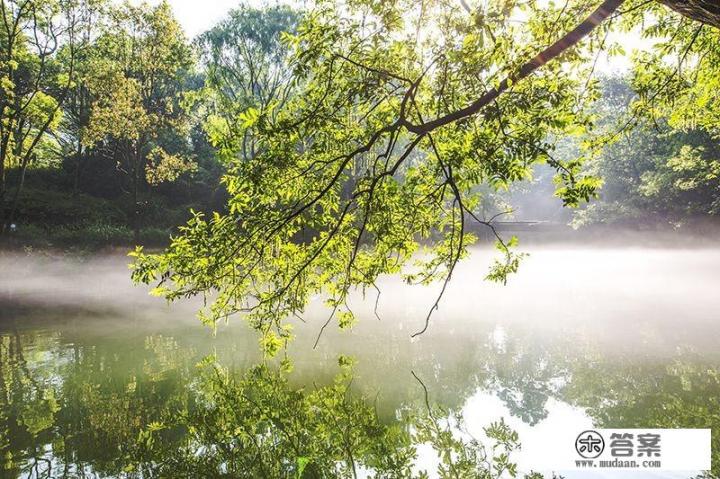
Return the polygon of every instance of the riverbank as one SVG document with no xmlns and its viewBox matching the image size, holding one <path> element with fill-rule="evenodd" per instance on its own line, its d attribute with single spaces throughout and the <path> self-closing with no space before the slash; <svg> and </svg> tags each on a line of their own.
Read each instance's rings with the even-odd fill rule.
<svg viewBox="0 0 720 479">
<path fill-rule="evenodd" d="M 574 229 L 562 224 L 542 223 L 529 224 L 517 223 L 498 223 L 498 232 L 503 238 L 518 237 L 521 249 L 529 247 L 568 248 L 642 248 L 663 249 L 720 248 L 720 222 L 704 221 L 675 227 L 667 224 L 639 227 L 600 224 Z M 7 234 L 0 239 L 0 254 L 38 255 L 52 257 L 75 256 L 91 256 L 113 254 L 125 254 L 135 249 L 132 231 L 126 227 L 110 225 L 41 228 L 31 225 L 24 225 L 14 233 Z M 177 228 L 153 227 L 142 230 L 141 243 L 145 249 L 161 251 L 169 244 L 171 236 L 177 233 Z M 468 228 L 478 238 L 476 246 L 482 248 L 490 246 L 496 241 L 488 227 Z"/>
</svg>

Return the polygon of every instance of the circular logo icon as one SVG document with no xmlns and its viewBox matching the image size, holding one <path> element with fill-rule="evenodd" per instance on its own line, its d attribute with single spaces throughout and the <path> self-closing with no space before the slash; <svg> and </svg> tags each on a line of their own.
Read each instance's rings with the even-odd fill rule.
<svg viewBox="0 0 720 479">
<path fill-rule="evenodd" d="M 582 457 L 586 459 L 596 459 L 603 453 L 605 446 L 605 442 L 602 436 L 597 431 L 589 430 L 581 433 L 576 439 L 575 446 L 577 453 Z"/>
</svg>

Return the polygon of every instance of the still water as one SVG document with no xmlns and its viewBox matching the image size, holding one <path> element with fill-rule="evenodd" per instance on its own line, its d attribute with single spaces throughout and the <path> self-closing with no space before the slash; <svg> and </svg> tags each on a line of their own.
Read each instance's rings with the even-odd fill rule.
<svg viewBox="0 0 720 479">
<path fill-rule="evenodd" d="M 713 428 L 713 471 L 720 465 L 720 250 L 548 247 L 532 249 L 519 274 L 506 287 L 482 281 L 491 258 L 480 250 L 461 266 L 426 334 L 413 341 L 409 336 L 421 328 L 438 289 L 410 287 L 391 277 L 383 282 L 378 302 L 374 292 L 355 296 L 352 306 L 361 319 L 353 330 L 341 332 L 329 327 L 314 350 L 313 345 L 328 313 L 318 303 L 311 306 L 303 318 L 293 320 L 297 337 L 287 348 L 293 371 L 287 377 L 293 388 L 316 388 L 332 384 L 340 370 L 338 357 L 351 357 L 354 363 L 348 389 L 359 397 L 368 398 L 382 423 L 393 424 L 406 409 L 429 403 L 463 415 L 465 433 L 482 438 L 484 427 L 501 418 L 518 433 L 523 448 L 512 456 L 523 474 L 532 471 L 535 455 L 547 447 L 547 435 L 560 428 Z M 153 424 L 197 403 L 199 363 L 210 356 L 230 374 L 239 376 L 260 362 L 256 336 L 238 318 L 214 332 L 201 325 L 193 315 L 199 303 L 191 301 L 170 306 L 130 284 L 126 258 L 118 256 L 79 260 L 7 255 L 0 258 L 0 444 L 4 464 L 1 477 L 133 477 L 135 458 L 129 448 Z M 698 471 L 679 474 L 608 473 L 604 476 L 562 472 L 563 477 L 693 477 Z M 418 450 L 417 467 L 433 471 L 438 458 L 421 446 Z M 143 457 L 149 463 L 162 462 L 160 457 Z"/>
</svg>

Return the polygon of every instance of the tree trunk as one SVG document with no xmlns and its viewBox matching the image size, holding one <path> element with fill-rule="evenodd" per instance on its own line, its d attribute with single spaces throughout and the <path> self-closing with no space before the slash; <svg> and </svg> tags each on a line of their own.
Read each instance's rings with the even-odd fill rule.
<svg viewBox="0 0 720 479">
<path fill-rule="evenodd" d="M 663 4 L 676 11 L 684 16 L 701 23 L 720 29 L 720 1 L 716 0 L 658 0 Z"/>
<path fill-rule="evenodd" d="M 82 143 L 80 139 L 78 139 L 78 144 L 76 154 L 77 155 L 74 175 L 73 184 L 73 195 L 77 195 L 79 191 L 80 175 L 82 166 L 83 154 L 83 150 Z"/>
<path fill-rule="evenodd" d="M 5 232 L 6 218 L 6 209 L 7 181 L 6 176 L 7 166 L 6 164 L 8 155 L 9 141 L 9 135 L 7 132 L 3 132 L 2 140 L 0 140 L 0 237 L 2 237 Z"/>
<path fill-rule="evenodd" d="M 404 126 L 410 131 L 419 135 L 425 135 L 440 127 L 474 115 L 479 112 L 510 88 L 511 84 L 528 77 L 537 70 L 556 58 L 569 49 L 575 46 L 615 12 L 622 5 L 625 0 L 604 0 L 595 11 L 576 27 L 550 46 L 523 65 L 516 74 L 504 80 L 495 88 L 490 89 L 487 93 L 466 107 L 422 124 L 416 125 L 404 119 Z"/>
<path fill-rule="evenodd" d="M 134 242 L 136 246 L 140 246 L 141 220 L 141 206 L 139 200 L 139 186 L 140 181 L 139 176 L 139 171 L 141 167 L 140 156 L 140 150 L 139 145 L 136 144 L 135 148 L 134 157 L 133 180 L 133 191 L 134 213 L 133 224 Z"/>
<path fill-rule="evenodd" d="M 3 155 L 0 159 L 0 237 L 2 237 L 4 232 L 5 226 L 5 200 L 6 190 L 5 167 L 5 160 Z"/>
<path fill-rule="evenodd" d="M 20 194 L 24 186 L 25 179 L 27 170 L 30 162 L 37 159 L 35 154 L 32 158 L 26 156 L 23 160 L 21 167 L 20 176 L 18 182 L 17 188 L 14 195 L 13 200 L 10 207 L 10 212 L 5 223 L 6 223 L 6 228 L 11 224 L 12 224 L 15 218 L 19 204 L 19 200 Z"/>
</svg>

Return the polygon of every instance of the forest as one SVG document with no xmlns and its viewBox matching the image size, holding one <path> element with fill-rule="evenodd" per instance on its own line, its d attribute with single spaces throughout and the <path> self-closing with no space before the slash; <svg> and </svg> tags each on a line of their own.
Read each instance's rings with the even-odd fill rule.
<svg viewBox="0 0 720 479">
<path fill-rule="evenodd" d="M 619 428 L 712 429 L 710 458 L 691 477 L 709 479 L 720 475 L 720 354 L 718 350 L 720 194 L 720 7 L 715 0 L 321 0 L 285 3 L 237 3 L 205 31 L 191 36 L 176 14 L 176 0 L 0 0 L 0 450 L 2 478 L 94 477 L 445 478 L 567 477 L 535 466 L 552 442 L 541 434 L 560 428 Z M 685 469 L 671 476 L 644 470 L 627 477 L 688 477 Z"/>
<path fill-rule="evenodd" d="M 311 13 L 285 6 L 258 8 L 240 6 L 209 31 L 189 40 L 166 2 L 153 6 L 102 1 L 50 2 L 7 1 L 3 5 L 2 53 L 2 148 L 0 163 L 0 208 L 3 236 L 17 245 L 81 249 L 107 246 L 166 245 L 169 236 L 190 218 L 190 212 L 227 212 L 229 195 L 225 178 L 235 161 L 256 157 L 260 140 L 254 126 L 267 112 L 280 109 L 303 91 L 290 67 L 298 40 L 309 33 Z M 480 207 L 486 218 L 513 208 L 512 201 L 517 191 L 545 207 L 528 207 L 534 220 L 557 220 L 579 228 L 600 223 L 633 228 L 680 228 L 713 221 L 719 210 L 717 124 L 712 112 L 716 88 L 713 71 L 691 66 L 672 72 L 673 65 L 659 65 L 648 51 L 634 59 L 638 68 L 588 73 L 581 99 L 582 114 L 565 109 L 554 121 L 593 133 L 550 131 L 549 125 L 533 133 L 532 145 L 512 145 L 518 162 L 500 167 L 490 183 L 478 176 L 476 184 L 486 185 Z M 578 210 L 562 211 L 562 201 L 553 202 L 553 165 L 533 166 L 524 148 L 549 147 L 551 134 L 561 142 L 550 161 L 570 165 L 587 189 L 565 198 L 569 204 L 589 196 L 598 197 Z M 693 25 L 683 25 L 674 42 L 661 41 L 675 27 L 676 15 L 642 33 L 657 40 L 655 56 L 674 51 L 703 58 L 702 68 L 713 68 L 713 33 L 708 26 L 691 41 Z M 461 49 L 484 50 L 483 42 L 495 36 L 489 23 L 484 33 L 466 34 Z M 690 103 L 676 109 L 665 95 L 681 89 Z M 608 63 L 625 54 L 620 46 L 607 41 Z M 526 92 L 533 100 L 550 102 L 548 109 L 562 99 L 536 98 L 537 92 Z M 578 52 L 586 69 L 596 53 Z M 608 143 L 604 148 L 588 147 L 589 142 Z"/>
</svg>

